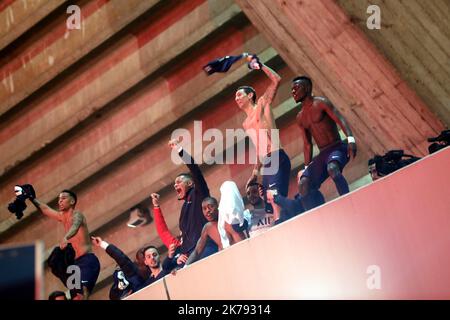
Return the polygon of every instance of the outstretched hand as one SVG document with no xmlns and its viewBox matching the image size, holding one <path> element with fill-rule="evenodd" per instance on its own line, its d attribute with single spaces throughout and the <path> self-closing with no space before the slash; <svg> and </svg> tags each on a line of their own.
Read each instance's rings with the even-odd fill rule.
<svg viewBox="0 0 450 320">
<path fill-rule="evenodd" d="M 259 59 L 256 55 L 250 54 L 247 53 L 247 55 L 245 57 L 248 62 L 248 67 L 253 70 L 258 70 L 262 69 L 262 64 L 259 60 Z"/>
<path fill-rule="evenodd" d="M 171 139 L 168 143 L 169 147 L 170 147 L 175 150 L 179 148 L 180 146 L 180 138 L 174 138 L 176 139 Z"/>
<path fill-rule="evenodd" d="M 97 237 L 91 236 L 92 244 L 98 247 L 100 247 L 101 241 L 102 243 L 102 239 L 101 237 Z"/>
<path fill-rule="evenodd" d="M 187 262 L 188 258 L 189 257 L 185 254 L 181 254 L 177 259 L 177 263 L 178 265 L 183 264 L 185 264 Z"/>
<path fill-rule="evenodd" d="M 274 199 L 274 190 L 267 190 L 266 195 L 267 202 L 272 205 L 274 205 L 275 204 Z"/>
<path fill-rule="evenodd" d="M 160 204 L 159 203 L 160 195 L 156 193 L 152 193 L 151 195 L 152 203 L 154 207 L 159 207 Z"/>
<path fill-rule="evenodd" d="M 168 252 L 168 256 L 169 258 L 173 258 L 174 256 L 175 251 L 177 247 L 176 243 L 172 243 L 169 245 Z"/>
</svg>

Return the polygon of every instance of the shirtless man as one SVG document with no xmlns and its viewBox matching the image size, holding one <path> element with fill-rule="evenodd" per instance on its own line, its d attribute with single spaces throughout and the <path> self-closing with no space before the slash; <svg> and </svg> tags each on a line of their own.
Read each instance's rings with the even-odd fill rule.
<svg viewBox="0 0 450 320">
<path fill-rule="evenodd" d="M 247 116 L 243 124 L 243 128 L 249 136 L 256 148 L 258 160 L 247 183 L 255 182 L 262 166 L 262 185 L 266 190 L 270 189 L 275 190 L 280 194 L 287 196 L 288 192 L 289 178 L 291 166 L 290 160 L 288 156 L 281 147 L 278 140 L 275 141 L 271 134 L 272 129 L 277 130 L 271 106 L 271 104 L 275 96 L 281 79 L 279 75 L 265 64 L 261 63 L 253 56 L 248 56 L 248 60 L 255 59 L 249 63 L 251 67 L 256 70 L 262 70 L 269 78 L 272 82 L 267 88 L 263 96 L 256 100 L 256 92 L 252 87 L 244 86 L 238 88 L 235 95 L 235 100 L 239 108 L 245 112 Z M 279 216 L 274 211 L 272 206 L 265 200 L 265 207 L 267 212 L 274 213 L 274 221 L 278 220 Z"/>
<path fill-rule="evenodd" d="M 301 109 L 297 116 L 297 122 L 299 126 L 304 145 L 304 159 L 305 169 L 299 171 L 298 176 L 299 191 L 304 209 L 308 210 L 323 203 L 323 197 L 319 190 L 322 183 L 330 176 L 333 180 L 340 196 L 349 192 L 348 184 L 342 173 L 343 169 L 348 162 L 356 156 L 356 144 L 351 130 L 345 119 L 326 97 L 316 97 L 312 95 L 312 80 L 305 76 L 301 76 L 293 79 L 292 86 L 292 96 L 297 103 L 301 101 Z M 313 137 L 320 151 L 320 153 L 312 160 L 312 139 Z M 337 125 L 342 129 L 347 137 L 347 141 L 341 141 Z"/>
<path fill-rule="evenodd" d="M 91 243 L 85 217 L 81 212 L 74 209 L 77 202 L 77 197 L 75 193 L 69 190 L 63 190 L 59 195 L 58 205 L 59 211 L 54 210 L 47 205 L 34 198 L 28 198 L 36 207 L 40 211 L 45 215 L 63 224 L 66 233 L 60 244 L 60 248 L 64 249 L 70 242 L 75 252 L 75 264 L 80 268 L 81 274 L 81 290 L 76 291 L 73 300 L 87 299 L 94 287 L 100 271 L 100 264 L 98 258 L 92 252 Z"/>
<path fill-rule="evenodd" d="M 203 216 L 204 215 L 208 222 L 204 226 L 200 237 L 194 250 L 189 257 L 185 265 L 191 264 L 199 259 L 203 251 L 208 240 L 210 239 L 216 243 L 219 249 L 219 251 L 223 249 L 220 235 L 218 227 L 218 203 L 216 199 L 212 197 L 208 197 L 203 200 L 202 205 Z M 243 239 L 239 232 L 233 229 L 232 225 L 229 224 L 225 224 L 225 228 L 227 235 L 230 240 L 230 244 L 233 244 L 242 240 Z"/>
</svg>

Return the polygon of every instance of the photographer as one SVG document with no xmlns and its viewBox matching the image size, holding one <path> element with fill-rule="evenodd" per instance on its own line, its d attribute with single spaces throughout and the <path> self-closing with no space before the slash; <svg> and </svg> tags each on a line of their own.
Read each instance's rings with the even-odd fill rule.
<svg viewBox="0 0 450 320">
<path fill-rule="evenodd" d="M 432 143 L 428 148 L 429 154 L 431 154 L 446 147 L 450 145 L 450 130 L 445 130 L 441 132 L 439 136 L 432 138 L 427 138 L 428 142 L 432 142 Z"/>
<path fill-rule="evenodd" d="M 382 156 L 376 155 L 368 161 L 369 174 L 371 175 L 373 181 L 375 181 L 382 177 L 383 177 L 420 159 L 421 158 L 406 154 L 405 154 L 403 150 L 389 150 L 386 154 Z"/>
</svg>

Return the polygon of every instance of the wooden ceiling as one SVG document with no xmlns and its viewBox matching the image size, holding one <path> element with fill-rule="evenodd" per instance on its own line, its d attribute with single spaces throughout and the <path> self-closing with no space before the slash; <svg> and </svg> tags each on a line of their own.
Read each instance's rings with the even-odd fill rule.
<svg viewBox="0 0 450 320">
<path fill-rule="evenodd" d="M 194 120 L 202 120 L 203 130 L 210 128 L 240 128 L 244 116 L 234 104 L 234 90 L 241 85 L 252 85 L 261 94 L 269 81 L 263 74 L 249 71 L 245 64 L 239 64 L 226 73 L 207 77 L 201 66 L 220 56 L 250 52 L 256 53 L 282 76 L 282 84 L 273 105 L 282 143 L 294 164 L 290 192 L 295 195 L 295 171 L 303 161 L 302 146 L 295 123 L 298 108 L 290 97 L 290 80 L 299 73 L 307 72 L 314 79 L 315 93 L 327 95 L 349 120 L 359 142 L 360 154 L 345 172 L 350 182 L 356 182 L 367 174 L 366 161 L 373 153 L 401 147 L 417 155 L 426 155 L 426 138 L 439 132 L 449 122 L 444 110 L 437 113 L 426 96 L 435 91 L 417 90 L 397 65 L 374 40 L 364 34 L 342 9 L 348 1 L 339 1 L 340 6 L 327 0 L 295 2 L 210 0 L 176 1 L 106 0 L 69 2 L 81 7 L 82 19 L 81 30 L 68 30 L 66 25 L 68 1 L 16 1 L 0 5 L 0 217 L 0 243 L 30 242 L 39 239 L 44 241 L 47 252 L 58 244 L 63 235 L 62 227 L 28 207 L 24 218 L 19 221 L 5 209 L 13 197 L 13 185 L 32 182 L 40 199 L 53 205 L 61 189 L 71 188 L 79 194 L 79 208 L 86 216 L 91 234 L 98 235 L 117 245 L 130 256 L 142 245 L 150 243 L 162 246 L 153 224 L 134 229 L 126 227 L 129 209 L 138 204 L 148 206 L 150 192 L 161 192 L 162 208 L 170 228 L 176 233 L 181 204 L 176 201 L 172 185 L 176 174 L 186 169 L 171 162 L 167 143 L 174 129 L 185 128 L 193 133 Z M 242 188 L 251 171 L 250 165 L 201 165 L 213 195 L 218 197 L 220 183 L 231 178 Z M 114 263 L 103 251 L 96 250 L 103 268 L 93 298 L 107 299 Z M 46 294 L 63 286 L 46 270 L 45 281 Z M 328 200 L 337 195 L 330 183 L 323 186 Z M 429 81 L 434 86 L 446 78 L 439 75 Z M 201 150 L 192 150 L 196 159 L 201 160 Z M 444 97 L 439 99 L 443 105 L 448 97 L 448 85 Z M 311 17 L 310 12 L 320 13 L 321 19 Z"/>
</svg>

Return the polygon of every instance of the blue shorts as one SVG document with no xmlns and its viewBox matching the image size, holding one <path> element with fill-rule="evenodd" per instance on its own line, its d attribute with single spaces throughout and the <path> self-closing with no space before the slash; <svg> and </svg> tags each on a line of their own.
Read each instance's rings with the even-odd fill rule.
<svg viewBox="0 0 450 320">
<path fill-rule="evenodd" d="M 302 177 L 308 177 L 310 180 L 310 184 L 311 188 L 315 189 L 319 189 L 321 185 L 329 176 L 327 167 L 330 162 L 335 161 L 339 163 L 341 172 L 349 160 L 348 155 L 348 144 L 344 142 L 338 142 L 320 151 L 320 152 L 312 161 L 305 171 L 303 172 Z"/>
<path fill-rule="evenodd" d="M 82 256 L 76 259 L 74 264 L 80 268 L 81 274 L 81 287 L 86 287 L 90 293 L 91 293 L 95 285 L 100 272 L 100 264 L 98 258 L 92 253 L 87 253 Z"/>
<path fill-rule="evenodd" d="M 291 163 L 289 157 L 282 148 L 273 152 L 268 154 L 263 160 L 262 179 L 262 184 L 265 190 L 277 190 L 277 193 L 283 196 L 287 197 L 288 193 L 289 186 L 289 182 L 291 167 Z M 266 194 L 264 194 L 264 198 L 266 205 L 266 212 L 273 212 L 272 206 L 268 204 L 266 198 Z M 274 170 L 270 166 L 277 164 L 271 160 L 278 161 L 277 165 Z"/>
</svg>

